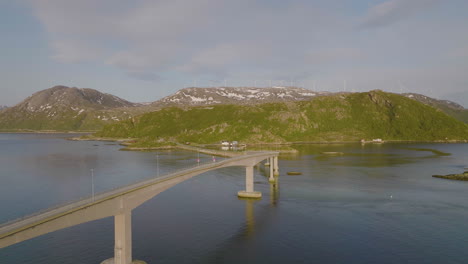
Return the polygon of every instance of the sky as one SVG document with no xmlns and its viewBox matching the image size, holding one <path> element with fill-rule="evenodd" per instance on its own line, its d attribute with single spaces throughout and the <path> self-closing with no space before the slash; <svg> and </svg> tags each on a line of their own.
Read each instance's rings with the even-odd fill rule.
<svg viewBox="0 0 468 264">
<path fill-rule="evenodd" d="M 171 94 L 184 87 L 249 86 L 298 86 L 317 91 L 350 91 L 361 92 L 377 89 L 394 92 L 415 92 L 441 99 L 450 99 L 468 108 L 468 0 L 193 0 L 0 0 L 0 105 L 13 106 L 35 92 L 57 85 L 95 89 L 118 96 L 133 102 L 151 102 Z"/>
</svg>

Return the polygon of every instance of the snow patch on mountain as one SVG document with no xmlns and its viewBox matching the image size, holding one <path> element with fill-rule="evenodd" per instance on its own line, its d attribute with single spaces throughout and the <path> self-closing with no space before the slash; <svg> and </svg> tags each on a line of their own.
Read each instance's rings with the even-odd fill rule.
<svg viewBox="0 0 468 264">
<path fill-rule="evenodd" d="M 295 101 L 301 101 L 308 100 L 318 95 L 327 94 L 324 92 L 317 92 L 297 87 L 272 87 L 268 88 L 248 87 L 227 87 L 205 88 L 191 87 L 180 90 L 173 94 L 153 103 L 153 106 L 163 107 L 171 105 L 188 106 L 223 104 L 254 104 L 272 102 Z"/>
</svg>

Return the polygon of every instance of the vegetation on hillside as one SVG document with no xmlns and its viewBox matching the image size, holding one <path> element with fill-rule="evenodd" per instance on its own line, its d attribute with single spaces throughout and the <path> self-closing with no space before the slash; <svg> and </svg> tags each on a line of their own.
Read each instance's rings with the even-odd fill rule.
<svg viewBox="0 0 468 264">
<path fill-rule="evenodd" d="M 88 131 L 92 130 L 96 131 L 103 128 L 105 124 L 129 118 L 129 115 L 118 109 L 116 110 L 103 110 L 87 109 L 81 112 L 68 109 L 64 107 L 54 107 L 52 114 L 49 112 L 41 112 L 15 111 L 15 109 L 6 109 L 0 116 L 0 131 L 7 131 L 30 130 L 40 131 L 44 130 L 67 131 Z"/>
<path fill-rule="evenodd" d="M 146 114 L 107 126 L 95 135 L 99 137 L 137 138 L 146 144 L 168 142 L 216 143 L 222 140 L 235 140 L 247 143 L 277 143 L 307 141 L 355 141 L 363 139 L 381 138 L 385 140 L 419 140 L 423 141 L 444 140 L 468 140 L 468 126 L 439 110 L 399 95 L 376 91 L 365 93 L 357 93 L 318 97 L 310 101 L 262 104 L 253 106 L 223 105 L 185 109 L 173 107 Z"/>
</svg>

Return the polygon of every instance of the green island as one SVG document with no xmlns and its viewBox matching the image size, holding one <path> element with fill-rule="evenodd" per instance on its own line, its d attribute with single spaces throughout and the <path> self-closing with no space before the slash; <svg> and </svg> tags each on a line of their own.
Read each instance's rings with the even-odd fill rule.
<svg viewBox="0 0 468 264">
<path fill-rule="evenodd" d="M 455 180 L 464 181 L 468 181 L 468 171 L 463 172 L 465 173 L 457 174 L 439 175 L 434 175 L 431 177 L 446 179 Z"/>
<path fill-rule="evenodd" d="M 215 144 L 223 140 L 234 141 L 251 145 L 284 144 L 312 142 L 318 143 L 329 142 L 358 142 L 362 139 L 369 140 L 380 138 L 386 142 L 399 141 L 454 142 L 468 142 L 468 125 L 435 108 L 415 101 L 400 95 L 377 90 L 363 93 L 338 94 L 331 96 L 317 97 L 308 101 L 276 103 L 268 103 L 257 105 L 218 105 L 187 108 L 169 107 L 105 126 L 102 130 L 82 139 L 127 139 L 128 148 L 140 149 L 173 146 L 179 143 L 192 145 Z"/>
</svg>

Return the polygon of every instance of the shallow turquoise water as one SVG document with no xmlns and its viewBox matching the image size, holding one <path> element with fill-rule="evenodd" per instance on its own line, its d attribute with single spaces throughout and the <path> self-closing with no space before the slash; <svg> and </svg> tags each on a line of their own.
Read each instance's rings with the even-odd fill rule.
<svg viewBox="0 0 468 264">
<path fill-rule="evenodd" d="M 255 169 L 255 189 L 263 192 L 263 199 L 255 202 L 237 199 L 236 192 L 244 188 L 244 170 L 240 168 L 227 168 L 203 174 L 166 191 L 133 211 L 133 257 L 152 263 L 466 263 L 468 254 L 464 247 L 468 241 L 468 205 L 468 183 L 432 178 L 431 174 L 444 174 L 460 172 L 468 165 L 468 144 L 399 144 L 357 145 L 309 145 L 295 146 L 299 153 L 280 156 L 280 177 L 277 185 L 268 184 L 267 171 L 262 165 Z M 179 151 L 165 152 L 130 152 L 118 151 L 120 146 L 102 142 L 76 142 L 63 140 L 64 135 L 0 134 L 0 223 L 5 221 L 90 194 L 92 189 L 90 169 L 94 169 L 96 191 L 101 191 L 196 164 L 197 154 Z M 99 263 L 113 254 L 113 219 L 107 218 L 52 233 L 0 250 L 0 263 Z M 287 176 L 286 171 L 302 171 L 300 176 Z M 201 155 L 202 162 L 211 162 L 211 157 Z M 339 155 L 322 154 L 323 152 L 343 152 Z"/>
</svg>

